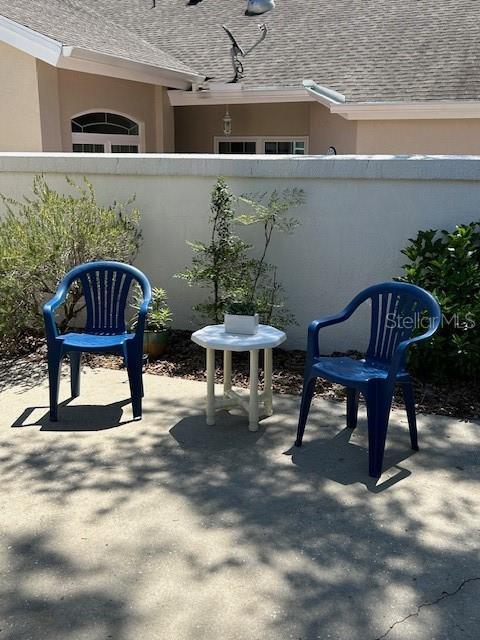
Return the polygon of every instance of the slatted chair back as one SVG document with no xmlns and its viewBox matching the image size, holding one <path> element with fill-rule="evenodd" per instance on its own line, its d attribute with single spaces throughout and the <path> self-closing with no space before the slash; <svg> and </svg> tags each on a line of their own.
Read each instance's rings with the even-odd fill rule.
<svg viewBox="0 0 480 640">
<path fill-rule="evenodd" d="M 86 315 L 85 333 L 100 335 L 118 335 L 126 332 L 126 308 L 132 283 L 137 282 L 145 295 L 149 283 L 144 281 L 145 276 L 135 268 L 121 263 L 104 261 L 87 263 L 69 273 L 69 287 L 75 279 L 80 281 L 85 301 Z"/>
<path fill-rule="evenodd" d="M 406 283 L 387 282 L 369 288 L 357 296 L 371 301 L 371 321 L 370 338 L 365 360 L 389 366 L 399 344 L 411 338 L 413 334 L 418 335 L 426 332 L 432 328 L 437 328 L 440 322 L 438 305 L 429 293 L 414 285 Z"/>
<path fill-rule="evenodd" d="M 126 332 L 125 315 L 126 306 L 133 276 L 121 268 L 99 267 L 94 269 L 83 272 L 80 277 L 86 306 L 87 318 L 85 330 L 88 334 L 114 335 Z"/>
</svg>

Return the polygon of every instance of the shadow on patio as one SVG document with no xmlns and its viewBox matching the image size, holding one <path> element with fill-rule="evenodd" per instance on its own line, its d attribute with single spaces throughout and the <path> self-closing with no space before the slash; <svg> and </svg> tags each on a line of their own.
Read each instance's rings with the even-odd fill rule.
<svg viewBox="0 0 480 640">
<path fill-rule="evenodd" d="M 7 559 L 9 567 L 8 578 L 4 575 L 0 588 L 0 595 L 2 619 L 1 637 L 10 640 L 17 640 L 29 638 L 121 638 L 124 623 L 131 618 L 125 598 L 102 586 L 78 589 L 76 584 L 94 580 L 98 582 L 99 567 L 86 568 L 73 562 L 55 548 L 47 531 L 36 534 L 18 535 L 6 541 Z"/>
<path fill-rule="evenodd" d="M 195 382 L 147 377 L 144 421 L 128 424 L 131 409 L 122 401 L 98 408 L 106 394 L 110 400 L 128 395 L 123 372 L 88 373 L 83 396 L 61 412 L 58 432 L 45 433 L 44 387 L 12 399 L 4 416 L 0 454 L 4 509 L 1 519 L 7 536 L 6 566 L 10 567 L 1 606 L 9 640 L 21 640 L 35 627 L 35 638 L 112 638 L 163 637 L 193 640 L 205 638 L 320 639 L 432 638 L 453 640 L 476 630 L 475 579 L 479 576 L 475 524 L 480 502 L 475 492 L 475 448 L 479 441 L 478 425 L 425 416 L 420 425 L 421 452 L 411 457 L 404 415 L 394 414 L 386 466 L 391 466 L 378 485 L 368 477 L 364 415 L 355 434 L 344 429 L 344 406 L 326 402 L 315 403 L 303 448 L 292 453 L 298 398 L 278 398 L 276 412 L 257 433 L 249 433 L 244 418 L 221 413 L 216 427 L 206 427 L 202 414 L 204 386 Z M 122 423 L 122 428 L 95 432 L 84 427 L 88 422 L 100 428 Z M 53 589 L 57 577 L 66 576 L 68 581 Z M 25 404 L 38 408 L 21 417 Z M 78 411 L 74 429 L 64 428 L 72 425 L 74 409 Z M 99 622 L 88 627 L 84 615 Z"/>
</svg>

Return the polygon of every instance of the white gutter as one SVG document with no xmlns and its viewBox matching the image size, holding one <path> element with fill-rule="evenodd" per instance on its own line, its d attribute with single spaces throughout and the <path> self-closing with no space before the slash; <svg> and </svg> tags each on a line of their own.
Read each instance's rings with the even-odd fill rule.
<svg viewBox="0 0 480 640">
<path fill-rule="evenodd" d="M 169 68 L 163 68 L 97 52 L 73 46 L 64 46 L 62 43 L 0 15 L 0 40 L 22 51 L 55 67 L 60 68 L 137 81 L 181 89 L 189 89 L 193 84 L 202 82 L 205 78 L 202 76 Z"/>
<path fill-rule="evenodd" d="M 57 66 L 61 68 L 132 80 L 182 89 L 190 88 L 194 84 L 203 81 L 206 77 L 165 67 L 160 67 L 143 63 L 139 63 L 128 59 L 101 53 L 78 47 L 64 46 L 62 50 L 62 56 Z"/>
<path fill-rule="evenodd" d="M 179 91 L 175 90 L 167 91 L 171 106 L 187 106 L 202 105 L 269 103 L 302 102 L 308 102 L 314 100 L 301 89 L 293 88 L 295 89 L 273 87 L 253 88 L 243 88 L 241 84 L 211 83 L 206 86 L 206 88 L 198 87 L 193 91 Z"/>
<path fill-rule="evenodd" d="M 245 88 L 242 84 L 222 83 L 209 83 L 204 87 L 198 87 L 193 91 L 169 91 L 168 95 L 172 106 L 190 106 L 204 104 L 238 104 L 261 103 L 303 102 L 316 100 L 327 106 L 345 103 L 345 96 L 331 89 L 318 85 L 311 80 L 305 80 L 303 84 L 304 88 L 287 88 L 271 87 Z"/>
<path fill-rule="evenodd" d="M 470 101 L 440 101 L 406 102 L 379 102 L 347 103 L 344 95 L 333 90 L 317 84 L 311 80 L 304 80 L 303 85 L 306 92 L 316 100 L 328 108 L 331 112 L 349 120 L 381 120 L 434 119 L 459 119 L 480 118 L 480 101 L 476 100 Z"/>
<path fill-rule="evenodd" d="M 62 54 L 62 43 L 36 32 L 20 24 L 0 15 L 0 40 L 34 57 L 42 60 L 56 67 Z"/>
<path fill-rule="evenodd" d="M 460 100 L 456 101 L 432 101 L 396 103 L 358 103 L 342 105 L 332 105 L 330 111 L 349 120 L 383 120 L 460 119 L 471 119 L 480 118 L 480 100 L 473 101 Z"/>
<path fill-rule="evenodd" d="M 319 85 L 312 80 L 303 80 L 303 86 L 307 93 L 313 97 L 316 100 L 328 107 L 332 105 L 342 104 L 346 102 L 345 96 L 342 94 L 330 88 Z"/>
</svg>

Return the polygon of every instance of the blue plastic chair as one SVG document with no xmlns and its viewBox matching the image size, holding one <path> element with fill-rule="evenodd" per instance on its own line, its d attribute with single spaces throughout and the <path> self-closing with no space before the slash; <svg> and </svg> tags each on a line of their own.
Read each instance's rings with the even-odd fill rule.
<svg viewBox="0 0 480 640">
<path fill-rule="evenodd" d="M 103 261 L 86 263 L 71 270 L 60 284 L 53 299 L 46 303 L 43 308 L 48 350 L 48 363 L 50 398 L 50 420 L 58 421 L 58 398 L 61 362 L 65 355 L 69 355 L 71 374 L 71 397 L 78 397 L 80 390 L 80 365 L 82 352 L 99 353 L 111 353 L 123 356 L 128 372 L 134 420 L 141 418 L 143 389 L 142 377 L 143 337 L 146 317 L 151 299 L 151 286 L 145 275 L 134 267 L 118 262 Z M 71 285 L 76 281 L 80 281 L 86 305 L 86 323 L 85 332 L 60 334 L 55 319 L 55 309 L 64 303 Z M 125 313 L 128 296 L 132 281 L 136 281 L 141 287 L 143 299 L 138 315 L 138 320 L 134 334 L 126 332 Z"/>
<path fill-rule="evenodd" d="M 432 336 L 439 326 L 441 318 L 441 310 L 436 300 L 431 294 L 417 286 L 405 283 L 387 282 L 372 286 L 358 294 L 343 311 L 336 315 L 313 321 L 308 328 L 308 343 L 305 374 L 296 443 L 297 448 L 301 446 L 315 385 L 315 378 L 320 377 L 347 387 L 347 426 L 353 429 L 357 424 L 359 393 L 363 394 L 367 407 L 369 452 L 369 475 L 376 478 L 381 476 L 388 423 L 395 383 L 402 385 L 407 414 L 412 449 L 418 450 L 414 393 L 411 379 L 405 368 L 407 347 Z M 359 306 L 369 298 L 372 306 L 370 341 L 364 360 L 358 360 L 348 357 L 319 357 L 319 329 L 343 322 L 349 318 Z M 415 327 L 426 328 L 425 332 L 412 337 Z"/>
</svg>

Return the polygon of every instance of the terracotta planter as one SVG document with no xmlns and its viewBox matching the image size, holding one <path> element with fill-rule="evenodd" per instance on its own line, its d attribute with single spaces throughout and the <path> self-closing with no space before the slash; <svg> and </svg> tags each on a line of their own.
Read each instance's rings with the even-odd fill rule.
<svg viewBox="0 0 480 640">
<path fill-rule="evenodd" d="M 169 332 L 167 328 L 161 331 L 144 331 L 144 346 L 143 350 L 146 355 L 147 353 L 150 359 L 155 359 L 163 355 L 166 351 L 169 340 Z"/>
<path fill-rule="evenodd" d="M 235 334 L 252 335 L 257 334 L 259 322 L 259 315 L 249 316 L 244 315 L 228 314 L 226 313 L 224 317 L 225 332 Z"/>
</svg>

